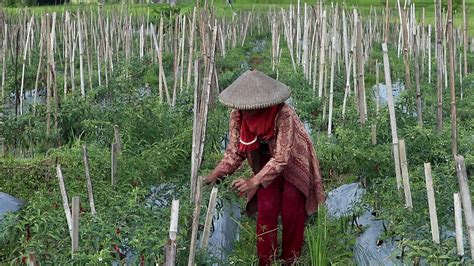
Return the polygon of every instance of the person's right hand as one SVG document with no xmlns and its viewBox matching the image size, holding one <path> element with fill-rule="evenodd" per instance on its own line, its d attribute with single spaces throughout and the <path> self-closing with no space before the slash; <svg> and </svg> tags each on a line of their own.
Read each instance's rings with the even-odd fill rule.
<svg viewBox="0 0 474 266">
<path fill-rule="evenodd" d="M 203 179 L 203 183 L 206 185 L 214 185 L 218 180 L 219 179 L 218 176 L 214 175 L 215 174 L 211 174 L 207 176 Z"/>
</svg>

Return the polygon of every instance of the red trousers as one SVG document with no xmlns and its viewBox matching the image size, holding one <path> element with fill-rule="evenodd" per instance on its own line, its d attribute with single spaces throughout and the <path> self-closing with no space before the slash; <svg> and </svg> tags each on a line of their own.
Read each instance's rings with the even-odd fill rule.
<svg viewBox="0 0 474 266">
<path fill-rule="evenodd" d="M 305 222 L 307 217 L 305 208 L 306 196 L 293 185 L 280 176 L 265 188 L 259 188 L 257 192 L 258 205 L 257 224 L 257 249 L 259 260 L 259 266 L 271 265 L 272 261 L 277 258 L 278 250 L 278 242 L 277 238 L 278 224 L 278 219 L 281 212 L 282 228 L 282 252 L 280 257 L 286 264 L 290 264 L 300 255 L 304 237 Z"/>
</svg>

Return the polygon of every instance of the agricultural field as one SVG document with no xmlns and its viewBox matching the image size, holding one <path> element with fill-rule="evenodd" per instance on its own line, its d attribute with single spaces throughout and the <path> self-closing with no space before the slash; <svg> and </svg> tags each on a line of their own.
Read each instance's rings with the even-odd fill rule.
<svg viewBox="0 0 474 266">
<path fill-rule="evenodd" d="M 252 176 L 251 169 L 246 165 L 216 186 L 202 186 L 201 177 L 207 176 L 221 159 L 227 145 L 230 109 L 218 102 L 218 95 L 249 68 L 256 69 L 286 84 L 292 91 L 288 102 L 296 111 L 311 136 L 320 163 L 327 200 L 307 221 L 303 251 L 296 265 L 468 265 L 474 263 L 474 220 L 471 203 L 474 171 L 474 7 L 473 1 L 418 1 L 403 3 L 379 1 L 259 1 L 235 0 L 231 8 L 225 1 L 209 1 L 209 5 L 188 1 L 172 6 L 165 4 L 95 4 L 22 7 L 5 6 L 0 15 L 1 106 L 0 111 L 0 264 L 26 264 L 201 265 L 258 265 L 255 217 L 244 216 L 245 200 L 231 186 L 232 178 Z"/>
</svg>

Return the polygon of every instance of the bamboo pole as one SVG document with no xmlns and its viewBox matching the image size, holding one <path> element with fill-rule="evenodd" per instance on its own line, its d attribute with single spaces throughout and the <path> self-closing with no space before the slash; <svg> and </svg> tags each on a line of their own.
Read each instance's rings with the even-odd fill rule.
<svg viewBox="0 0 474 266">
<path fill-rule="evenodd" d="M 323 82 L 325 66 L 325 52 L 326 32 L 326 10 L 323 11 L 322 23 L 322 27 L 321 25 L 322 30 L 321 34 L 320 53 L 319 76 L 318 97 L 321 98 L 323 94 Z"/>
<path fill-rule="evenodd" d="M 74 196 L 72 200 L 72 245 L 71 252 L 73 259 L 75 256 L 75 252 L 76 254 L 79 249 L 79 219 L 80 201 L 80 197 L 78 196 Z"/>
<path fill-rule="evenodd" d="M 455 222 L 455 232 L 456 238 L 457 252 L 458 256 L 463 256 L 464 254 L 464 242 L 463 238 L 462 219 L 462 214 L 461 199 L 459 193 L 455 193 L 453 194 L 454 202 Z"/>
<path fill-rule="evenodd" d="M 387 101 L 389 112 L 390 122 L 392 137 L 392 148 L 395 167 L 396 178 L 397 184 L 398 191 L 401 187 L 401 175 L 400 162 L 398 140 L 397 128 L 395 115 L 392 86 L 391 79 L 390 68 L 388 54 L 387 43 L 382 43 L 384 66 L 385 80 L 387 97 Z"/>
<path fill-rule="evenodd" d="M 94 200 L 92 184 L 90 175 L 88 159 L 88 153 L 86 144 L 84 144 L 82 145 L 83 155 L 83 161 L 85 172 L 86 181 L 90 206 L 92 215 L 95 215 L 96 213 L 95 204 Z"/>
<path fill-rule="evenodd" d="M 364 125 L 366 121 L 366 112 L 364 107 L 365 103 L 364 95 L 365 93 L 364 75 L 363 77 L 364 69 L 364 64 L 362 56 L 363 56 L 362 45 L 362 30 L 361 23 L 358 18 L 356 21 L 357 34 L 356 32 L 357 37 L 356 46 L 357 61 L 358 71 L 358 84 L 357 88 L 358 94 L 357 93 L 358 99 L 358 103 L 359 119 L 361 124 Z"/>
<path fill-rule="evenodd" d="M 210 232 L 213 216 L 215 209 L 217 196 L 218 188 L 214 187 L 211 192 L 207 211 L 205 221 L 203 232 L 201 239 L 200 246 L 201 249 L 207 249 L 209 240 Z"/>
<path fill-rule="evenodd" d="M 178 230 L 179 205 L 179 200 L 173 200 L 172 202 L 171 211 L 171 215 L 169 233 L 169 242 L 167 246 L 166 247 L 165 262 L 164 266 L 174 266 L 176 263 L 176 258 L 177 246 L 176 241 Z"/>
<path fill-rule="evenodd" d="M 189 87 L 191 84 L 191 75 L 193 58 L 194 46 L 194 39 L 196 23 L 196 6 L 193 10 L 193 12 L 192 23 L 190 28 L 189 47 L 188 66 L 187 76 L 187 80 L 186 85 Z"/>
<path fill-rule="evenodd" d="M 84 97 L 85 97 L 85 88 L 83 64 L 83 51 L 84 53 L 83 45 L 82 26 L 80 15 L 80 11 L 78 11 L 77 14 L 77 23 L 79 48 L 79 52 L 80 70 L 80 82 L 81 96 Z"/>
<path fill-rule="evenodd" d="M 113 143 L 111 146 L 111 183 L 113 187 L 115 187 L 117 180 L 116 173 L 117 175 L 117 165 L 118 149 L 118 145 L 117 143 Z"/>
<path fill-rule="evenodd" d="M 472 208 L 471 196 L 469 188 L 466 169 L 464 160 L 464 156 L 456 155 L 455 157 L 457 174 L 460 193 L 461 200 L 464 214 L 465 221 L 467 229 L 470 248 L 471 253 L 471 257 L 474 257 L 474 218 Z"/>
<path fill-rule="evenodd" d="M 432 71 L 431 67 L 432 63 L 431 48 L 431 24 L 429 24 L 428 27 L 428 39 L 427 43 L 428 49 L 428 83 L 431 83 L 431 75 L 432 75 L 431 71 Z"/>
<path fill-rule="evenodd" d="M 435 16 L 436 20 L 436 45 L 437 67 L 437 125 L 437 133 L 441 133 L 443 129 L 443 84 L 442 86 L 443 78 L 443 57 L 442 38 L 443 34 L 442 33 L 441 10 L 441 0 L 436 0 L 435 10 L 436 14 Z"/>
<path fill-rule="evenodd" d="M 463 0 L 463 47 L 464 75 L 466 77 L 468 73 L 467 54 L 468 37 L 467 30 L 468 25 L 466 11 L 466 5 L 465 0 Z"/>
<path fill-rule="evenodd" d="M 431 168 L 431 164 L 429 163 L 425 163 L 424 166 L 425 176 L 425 180 L 427 192 L 428 203 L 429 207 L 429 211 L 431 226 L 432 239 L 434 243 L 438 244 L 440 243 L 439 232 L 436 205 L 435 198 L 435 194 L 433 186 L 433 181 Z"/>
<path fill-rule="evenodd" d="M 418 125 L 422 127 L 423 126 L 422 107 L 421 89 L 420 80 L 420 68 L 419 64 L 420 58 L 419 54 L 418 45 L 419 32 L 415 30 L 414 33 L 414 37 L 415 41 L 414 42 L 415 46 L 414 51 L 414 57 L 413 59 L 415 63 L 415 75 L 416 97 L 416 101 L 417 119 Z"/>
<path fill-rule="evenodd" d="M 403 186 L 405 198 L 406 207 L 410 210 L 414 209 L 413 208 L 411 192 L 410 183 L 409 184 L 408 164 L 406 154 L 405 140 L 401 139 L 399 140 L 400 162 L 402 176 Z"/>
<path fill-rule="evenodd" d="M 453 41 L 454 43 L 453 30 L 453 21 L 452 15 L 453 17 L 452 4 L 452 0 L 448 0 L 448 12 L 447 35 L 448 39 L 449 61 L 449 65 L 450 69 L 449 74 L 449 78 L 451 101 L 451 143 L 452 153 L 454 157 L 457 153 L 457 122 L 456 105 L 455 84 L 454 76 L 455 72 L 454 65 L 454 48 Z"/>
<path fill-rule="evenodd" d="M 20 115 L 24 114 L 23 113 L 24 105 L 23 107 L 24 97 L 24 81 L 26 64 L 27 54 L 29 49 L 28 48 L 30 40 L 30 33 L 32 29 L 32 26 L 34 22 L 34 18 L 33 15 L 27 25 L 27 34 L 25 43 L 23 51 L 22 70 L 21 84 L 20 95 Z"/>
<path fill-rule="evenodd" d="M 409 90 L 412 88 L 411 83 L 410 71 L 409 50 L 408 51 L 409 46 L 409 42 L 408 37 L 409 39 L 408 30 L 406 8 L 404 8 L 402 14 L 402 22 L 403 42 L 403 56 L 405 68 L 405 88 Z"/>
<path fill-rule="evenodd" d="M 190 244 L 190 249 L 188 261 L 188 266 L 194 266 L 195 254 L 198 227 L 201 208 L 202 192 L 202 177 L 198 177 L 197 179 L 195 201 L 195 208 L 193 214 L 192 230 Z"/>
<path fill-rule="evenodd" d="M 331 79 L 330 83 L 329 102 L 329 106 L 328 125 L 328 135 L 331 136 L 332 134 L 332 128 L 333 108 L 334 86 L 334 81 L 336 54 L 336 50 L 337 28 L 337 10 L 336 13 L 333 17 L 333 26 L 332 24 L 333 30 L 332 42 L 331 57 Z"/>
<path fill-rule="evenodd" d="M 58 164 L 56 168 L 57 174 L 57 175 L 59 182 L 60 190 L 63 202 L 63 206 L 69 231 L 69 232 L 71 239 L 73 238 L 73 234 L 72 230 L 73 226 L 72 222 L 71 211 L 69 207 L 69 203 L 68 199 L 64 182 L 64 180 L 61 169 L 61 166 Z"/>
</svg>

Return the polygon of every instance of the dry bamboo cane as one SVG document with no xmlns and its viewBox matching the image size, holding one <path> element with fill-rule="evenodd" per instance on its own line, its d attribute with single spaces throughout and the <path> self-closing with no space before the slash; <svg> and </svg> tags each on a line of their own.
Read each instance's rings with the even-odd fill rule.
<svg viewBox="0 0 474 266">
<path fill-rule="evenodd" d="M 96 213 L 95 204 L 94 200 L 92 184 L 90 175 L 88 159 L 88 154 L 87 147 L 84 143 L 82 147 L 83 153 L 83 161 L 85 172 L 86 181 L 88 193 L 89 201 L 92 215 L 95 215 Z"/>
<path fill-rule="evenodd" d="M 334 14 L 333 29 L 332 45 L 331 60 L 331 79 L 330 84 L 329 101 L 329 105 L 328 126 L 328 135 L 331 136 L 332 134 L 332 122 L 333 106 L 334 84 L 334 74 L 335 70 L 336 52 L 336 45 L 337 25 L 336 27 L 337 19 L 337 12 L 335 16 Z"/>
<path fill-rule="evenodd" d="M 191 84 L 191 75 L 193 58 L 194 46 L 194 39 L 196 23 L 196 6 L 193 10 L 192 24 L 191 25 L 190 29 L 189 48 L 188 65 L 187 78 L 186 85 L 189 87 Z"/>
<path fill-rule="evenodd" d="M 415 63 L 415 75 L 416 95 L 416 101 L 417 119 L 418 125 L 422 127 L 423 126 L 422 107 L 421 89 L 420 80 L 420 68 L 419 63 L 420 59 L 417 41 L 416 41 L 419 36 L 418 32 L 414 31 L 415 44 L 414 53 L 414 57 L 413 59 Z"/>
<path fill-rule="evenodd" d="M 174 33 L 173 46 L 174 59 L 173 66 L 174 73 L 173 82 L 173 90 L 172 97 L 171 106 L 174 107 L 176 103 L 177 92 L 177 88 L 179 79 L 179 73 L 180 55 L 181 57 L 180 52 L 179 37 L 179 23 L 180 17 L 178 16 L 175 20 L 175 28 L 173 32 Z"/>
<path fill-rule="evenodd" d="M 433 186 L 433 181 L 431 168 L 431 164 L 429 163 L 425 163 L 424 166 L 425 176 L 425 180 L 427 192 L 430 219 L 431 225 L 432 239 L 434 243 L 438 244 L 440 243 L 439 232 L 436 205 L 435 198 L 435 194 Z"/>
<path fill-rule="evenodd" d="M 455 222 L 455 231 L 457 248 L 457 252 L 458 256 L 463 256 L 464 254 L 464 242 L 463 238 L 462 219 L 462 212 L 461 199 L 459 193 L 454 193 L 453 196 L 454 202 Z"/>
<path fill-rule="evenodd" d="M 24 90 L 24 82 L 26 63 L 28 49 L 30 38 L 30 34 L 34 20 L 34 17 L 32 16 L 29 23 L 28 22 L 27 31 L 27 35 L 24 48 L 23 50 L 22 73 L 21 81 L 20 96 L 20 115 L 24 114 L 23 113 Z"/>
<path fill-rule="evenodd" d="M 182 22 L 182 32 L 180 49 L 181 53 L 181 58 L 179 75 L 180 83 L 180 93 L 182 93 L 183 89 L 184 68 L 185 47 L 186 27 L 186 15 L 184 15 Z"/>
<path fill-rule="evenodd" d="M 68 44 L 69 36 L 69 13 L 67 12 L 66 11 L 65 16 L 63 28 L 63 45 L 64 61 L 63 65 L 64 65 L 63 86 L 63 95 L 66 96 L 67 92 L 67 86 L 68 66 L 69 60 L 68 62 L 69 57 L 68 53 L 69 49 L 69 42 Z M 40 68 L 42 57 L 41 51 L 42 47 L 42 37 L 40 37 L 40 56 L 39 60 L 40 62 L 38 65 L 37 80 L 38 82 Z M 37 84 L 35 84 L 35 92 L 37 89 Z"/>
<path fill-rule="evenodd" d="M 117 143 L 113 143 L 111 146 L 111 184 L 114 188 L 117 182 L 117 165 L 118 149 L 118 145 Z"/>
<path fill-rule="evenodd" d="M 391 129 L 392 137 L 392 144 L 395 169 L 397 185 L 397 189 L 400 190 L 401 186 L 401 177 L 400 160 L 399 153 L 397 128 L 395 115 L 392 86 L 388 54 L 387 43 L 382 43 L 384 66 L 385 80 L 387 97 L 387 101 L 389 112 Z"/>
<path fill-rule="evenodd" d="M 456 105 L 455 84 L 454 76 L 455 72 L 454 67 L 454 50 L 453 43 L 454 39 L 453 37 L 452 4 L 452 0 L 448 0 L 448 17 L 447 38 L 448 36 L 449 62 L 450 69 L 449 78 L 451 99 L 451 145 L 453 157 L 457 154 L 457 122 Z"/>
<path fill-rule="evenodd" d="M 176 241 L 178 230 L 179 205 L 179 200 L 173 200 L 172 202 L 171 211 L 171 215 L 169 233 L 169 242 L 167 246 L 164 248 L 166 248 L 165 260 L 165 266 L 174 266 L 176 263 L 176 256 L 177 248 Z"/>
<path fill-rule="evenodd" d="M 80 71 L 80 82 L 81 96 L 84 97 L 85 97 L 85 91 L 83 67 L 83 51 L 84 53 L 83 45 L 82 26 L 80 15 L 80 13 L 78 10 L 77 15 L 77 24 L 78 34 L 79 40 L 78 38 L 79 46 L 79 51 Z"/>
<path fill-rule="evenodd" d="M 190 249 L 188 261 L 188 266 L 194 266 L 195 254 L 196 245 L 199 221 L 200 213 L 201 209 L 202 191 L 202 177 L 198 177 L 196 187 L 196 191 L 195 208 L 193 214 L 192 232 L 191 234 Z"/>
<path fill-rule="evenodd" d="M 443 84 L 442 86 L 443 80 L 443 56 L 442 39 L 443 33 L 442 35 L 441 8 L 441 0 L 435 0 L 436 2 L 435 7 L 436 11 L 435 19 L 436 17 L 436 46 L 437 68 L 437 119 L 436 117 L 437 123 L 437 133 L 441 133 L 443 129 Z"/>
<path fill-rule="evenodd" d="M 158 90 L 161 103 L 164 99 L 163 87 L 162 84 L 161 73 L 162 69 L 160 64 L 158 72 Z M 155 28 L 153 24 L 152 23 L 150 29 L 151 27 L 153 41 L 157 57 L 159 57 L 161 53 L 160 54 L 160 50 L 156 34 L 156 32 Z"/>
<path fill-rule="evenodd" d="M 375 63 L 376 71 L 376 91 L 375 95 L 376 99 L 376 115 L 378 118 L 379 113 L 380 103 L 380 90 L 379 73 L 379 64 L 377 59 Z"/>
<path fill-rule="evenodd" d="M 8 37 L 8 26 L 6 23 L 4 26 L 4 33 L 2 47 L 2 71 L 1 90 L 1 100 L 2 110 L 5 108 L 3 108 L 5 96 L 5 86 L 6 68 L 6 59 L 7 61 L 6 55 L 6 51 L 8 48 L 8 41 L 7 43 Z"/>
<path fill-rule="evenodd" d="M 207 249 L 209 240 L 211 226 L 214 212 L 215 209 L 218 190 L 217 187 L 214 187 L 211 192 L 207 211 L 206 215 L 204 228 L 203 233 L 201 238 L 200 247 L 202 249 Z"/>
<path fill-rule="evenodd" d="M 472 209 L 472 205 L 467 177 L 466 167 L 465 166 L 464 157 L 456 154 L 455 158 L 456 164 L 456 168 L 461 199 L 464 212 L 464 216 L 467 229 L 470 248 L 471 253 L 471 257 L 474 257 L 474 218 Z"/>
<path fill-rule="evenodd" d="M 37 71 L 35 82 L 34 94 L 33 107 L 33 115 L 37 114 L 36 113 L 37 97 L 38 93 L 38 89 L 39 77 L 42 69 L 41 67 L 43 59 L 44 33 L 43 35 L 45 25 L 44 21 L 45 22 L 43 18 L 41 20 L 40 39 L 39 58 L 38 66 Z M 68 72 L 66 68 L 65 73 Z M 3 92 L 2 94 L 2 99 L 3 97 Z"/>
<path fill-rule="evenodd" d="M 431 24 L 429 24 L 428 27 L 428 40 L 427 44 L 428 48 L 428 83 L 431 83 L 431 63 L 432 65 L 431 59 L 432 61 L 431 52 Z"/>
<path fill-rule="evenodd" d="M 194 82 L 195 86 L 194 93 L 194 99 L 193 122 L 192 149 L 191 158 L 191 196 L 190 194 L 191 201 L 194 201 L 196 192 L 196 184 L 198 176 L 199 164 L 199 149 L 200 145 L 199 143 L 201 131 L 200 117 L 201 93 L 201 88 L 199 80 L 199 61 L 197 58 L 194 65 L 195 69 Z"/>
<path fill-rule="evenodd" d="M 300 64 L 301 62 L 301 49 L 300 45 L 301 39 L 300 40 L 301 32 L 301 0 L 299 0 L 297 1 L 297 5 L 296 28 L 296 51 L 297 63 Z M 306 22 L 306 16 L 304 19 L 305 19 Z"/>
<path fill-rule="evenodd" d="M 402 139 L 399 140 L 400 162 L 402 176 L 403 186 L 404 191 L 406 208 L 407 208 L 412 211 L 413 207 L 410 184 L 409 180 L 408 165 L 406 154 L 406 150 L 405 141 Z"/>
<path fill-rule="evenodd" d="M 321 98 L 323 94 L 323 83 L 325 64 L 325 51 L 326 31 L 326 10 L 323 11 L 322 24 L 321 40 L 320 49 L 320 54 L 319 75 L 318 97 Z"/>
<path fill-rule="evenodd" d="M 80 204 L 80 200 L 79 196 L 74 196 L 72 200 L 72 220 L 71 218 L 72 224 L 72 241 L 71 239 L 72 244 L 71 253 L 73 258 L 75 257 L 75 253 L 79 250 L 79 218 Z"/>
<path fill-rule="evenodd" d="M 356 49 L 357 55 L 358 77 L 358 95 L 357 93 L 358 99 L 359 121 L 363 126 L 365 124 L 366 120 L 365 101 L 364 96 L 365 92 L 364 75 L 363 77 L 364 67 L 362 45 L 362 29 L 360 20 L 359 19 L 356 21 L 357 35 Z"/>
<path fill-rule="evenodd" d="M 63 202 L 63 206 L 69 231 L 69 232 L 71 239 L 73 238 L 72 231 L 72 222 L 71 211 L 69 207 L 69 203 L 64 182 L 64 180 L 61 169 L 61 166 L 58 164 L 56 168 L 57 174 L 57 175 L 59 182 L 60 190 Z"/>
<path fill-rule="evenodd" d="M 468 40 L 467 27 L 468 27 L 466 11 L 466 5 L 465 0 L 463 0 L 463 47 L 464 75 L 466 77 L 468 73 L 467 54 L 467 48 Z"/>
<path fill-rule="evenodd" d="M 411 84 L 410 67 L 409 56 L 409 52 L 408 48 L 409 48 L 408 32 L 407 17 L 406 10 L 405 7 L 402 13 L 402 17 L 403 47 L 403 56 L 405 68 L 405 88 L 409 90 L 412 88 Z"/>
</svg>

